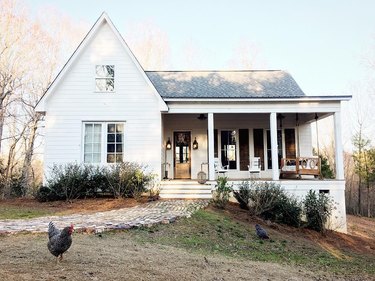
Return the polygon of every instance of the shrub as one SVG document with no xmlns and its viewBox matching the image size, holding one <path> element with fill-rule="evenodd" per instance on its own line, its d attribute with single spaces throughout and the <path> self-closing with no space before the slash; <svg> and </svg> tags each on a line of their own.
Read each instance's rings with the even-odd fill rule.
<svg viewBox="0 0 375 281">
<path fill-rule="evenodd" d="M 250 194 L 251 196 L 250 187 L 250 183 L 247 181 L 243 181 L 242 183 L 238 185 L 238 191 L 233 191 L 233 194 L 235 198 L 238 202 L 241 209 L 249 210 Z"/>
<path fill-rule="evenodd" d="M 327 158 L 321 156 L 321 174 L 323 178 L 332 179 L 334 178 L 334 174 L 333 170 L 330 165 Z"/>
<path fill-rule="evenodd" d="M 226 177 L 218 177 L 216 186 L 216 190 L 213 197 L 214 197 L 212 201 L 214 205 L 215 206 L 219 208 L 225 208 L 225 207 L 229 201 L 230 193 L 232 191 L 232 187 L 228 184 L 228 178 Z"/>
<path fill-rule="evenodd" d="M 85 197 L 93 197 L 105 193 L 110 194 L 117 198 L 120 197 L 132 197 L 139 199 L 142 193 L 146 191 L 146 185 L 153 179 L 153 175 L 145 173 L 142 166 L 138 164 L 129 162 L 103 167 L 73 163 L 62 165 L 55 165 L 52 169 L 46 185 L 41 187 L 36 194 L 36 198 L 40 201 L 69 200 Z"/>
<path fill-rule="evenodd" d="M 70 163 L 63 165 L 54 165 L 52 168 L 49 179 L 47 179 L 47 185 L 43 188 L 38 191 L 37 198 L 42 201 L 65 200 L 70 200 L 87 195 L 93 194 L 95 186 L 92 181 L 91 176 L 99 171 L 95 167 L 88 165 L 82 165 L 75 163 Z"/>
<path fill-rule="evenodd" d="M 314 191 L 310 190 L 305 197 L 304 202 L 304 210 L 306 218 L 306 227 L 323 233 L 326 231 L 326 224 L 328 219 L 331 214 L 333 206 L 332 201 L 326 194 L 322 193 L 318 194 Z"/>
<path fill-rule="evenodd" d="M 116 198 L 123 197 L 133 197 L 137 199 L 141 196 L 141 194 L 147 190 L 146 187 L 152 180 L 154 176 L 152 174 L 148 174 L 144 172 L 144 167 L 138 163 L 130 162 L 126 162 L 118 164 L 108 167 L 106 175 L 109 186 L 109 189 Z"/>
<path fill-rule="evenodd" d="M 278 185 L 274 183 L 249 181 L 251 182 L 243 182 L 239 187 L 239 191 L 234 191 L 234 196 L 243 208 L 248 209 L 251 214 L 276 222 L 282 223 L 293 226 L 300 226 L 302 209 L 301 205 L 296 198 L 288 194 Z"/>
</svg>

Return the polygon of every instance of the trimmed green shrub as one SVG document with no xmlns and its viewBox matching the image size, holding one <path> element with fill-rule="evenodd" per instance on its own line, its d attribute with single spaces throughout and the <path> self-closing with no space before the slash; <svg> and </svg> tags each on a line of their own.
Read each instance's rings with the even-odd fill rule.
<svg viewBox="0 0 375 281">
<path fill-rule="evenodd" d="M 73 163 L 69 163 L 65 165 L 57 165 L 53 166 L 50 175 L 46 185 L 41 187 L 36 194 L 36 198 L 40 201 L 69 200 L 87 197 L 95 197 L 99 194 L 108 194 L 117 198 L 122 197 L 133 197 L 137 199 L 146 191 L 146 185 L 153 179 L 153 175 L 149 174 L 144 171 L 144 167 L 138 164 L 129 162 L 103 167 Z"/>
<path fill-rule="evenodd" d="M 93 174 L 100 173 L 99 168 L 89 165 L 82 165 L 75 163 L 70 163 L 63 165 L 54 165 L 51 170 L 50 177 L 47 181 L 47 185 L 37 193 L 37 198 L 42 201 L 65 200 L 70 200 L 86 196 L 93 196 L 95 188 L 95 183 L 92 178 Z"/>
<path fill-rule="evenodd" d="M 233 195 L 238 202 L 241 209 L 249 210 L 249 205 L 251 192 L 250 189 L 250 185 L 249 181 L 243 181 L 242 183 L 238 185 L 238 191 L 233 190 Z"/>
<path fill-rule="evenodd" d="M 259 216 L 266 219 L 276 222 L 298 227 L 301 222 L 301 216 L 302 210 L 301 203 L 294 197 L 288 194 L 282 189 L 280 185 L 274 183 L 254 181 L 244 182 L 239 186 L 239 191 L 234 191 L 234 196 L 244 209 L 248 209 L 251 215 Z"/>
<path fill-rule="evenodd" d="M 331 213 L 333 208 L 333 203 L 331 199 L 326 194 L 322 193 L 317 194 L 315 191 L 310 190 L 305 197 L 304 202 L 304 211 L 306 218 L 306 227 L 310 229 L 318 231 L 324 233 L 326 230 L 326 224 Z"/>
<path fill-rule="evenodd" d="M 216 190 L 213 197 L 212 201 L 214 205 L 215 206 L 219 208 L 225 208 L 225 207 L 229 201 L 230 194 L 232 190 L 232 188 L 228 183 L 228 178 L 226 177 L 218 177 L 216 186 Z"/>
<path fill-rule="evenodd" d="M 126 162 L 115 165 L 112 165 L 107 168 L 106 175 L 109 186 L 109 189 L 113 196 L 117 198 L 122 197 L 133 197 L 138 199 L 142 193 L 147 191 L 146 187 L 152 180 L 154 176 L 152 174 L 148 174 L 144 172 L 145 167 L 137 163 L 131 162 Z"/>
</svg>

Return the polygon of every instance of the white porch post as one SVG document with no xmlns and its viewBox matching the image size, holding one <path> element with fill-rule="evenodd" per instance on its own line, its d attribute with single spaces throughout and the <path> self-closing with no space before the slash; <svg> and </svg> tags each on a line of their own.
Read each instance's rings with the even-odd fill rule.
<svg viewBox="0 0 375 281">
<path fill-rule="evenodd" d="M 277 116 L 275 112 L 271 112 L 273 113 L 270 113 L 270 126 L 271 146 L 272 166 L 272 180 L 279 180 L 279 176 L 278 157 L 277 136 Z"/>
<path fill-rule="evenodd" d="M 345 179 L 344 175 L 343 160 L 343 152 L 341 130 L 341 113 L 339 112 L 335 112 L 334 115 L 335 138 L 335 157 L 336 175 L 336 179 L 340 180 L 344 180 Z"/>
<path fill-rule="evenodd" d="M 214 160 L 214 114 L 212 113 L 208 113 L 208 164 L 209 180 L 211 181 L 215 180 Z"/>
</svg>

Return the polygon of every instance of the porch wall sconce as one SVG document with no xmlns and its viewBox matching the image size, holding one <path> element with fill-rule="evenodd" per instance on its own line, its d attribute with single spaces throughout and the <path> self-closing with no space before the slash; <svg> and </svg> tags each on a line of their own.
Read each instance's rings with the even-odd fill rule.
<svg viewBox="0 0 375 281">
<path fill-rule="evenodd" d="M 193 148 L 194 150 L 198 149 L 198 143 L 196 139 L 196 137 L 193 143 Z"/>
<path fill-rule="evenodd" d="M 166 143 L 166 150 L 171 150 L 172 147 L 171 142 L 169 136 L 168 139 Z"/>
</svg>

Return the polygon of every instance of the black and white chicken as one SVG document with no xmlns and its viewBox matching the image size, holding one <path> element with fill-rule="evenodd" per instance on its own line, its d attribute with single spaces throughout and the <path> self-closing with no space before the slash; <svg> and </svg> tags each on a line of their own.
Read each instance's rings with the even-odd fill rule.
<svg viewBox="0 0 375 281">
<path fill-rule="evenodd" d="M 48 248 L 51 253 L 52 254 L 57 257 L 57 261 L 61 261 L 63 259 L 63 255 L 70 247 L 72 243 L 72 236 L 73 230 L 74 228 L 72 223 L 71 226 L 66 227 L 62 230 L 57 229 L 53 223 L 54 222 L 50 222 L 49 225 L 48 229 L 49 241 L 47 245 Z"/>
</svg>

